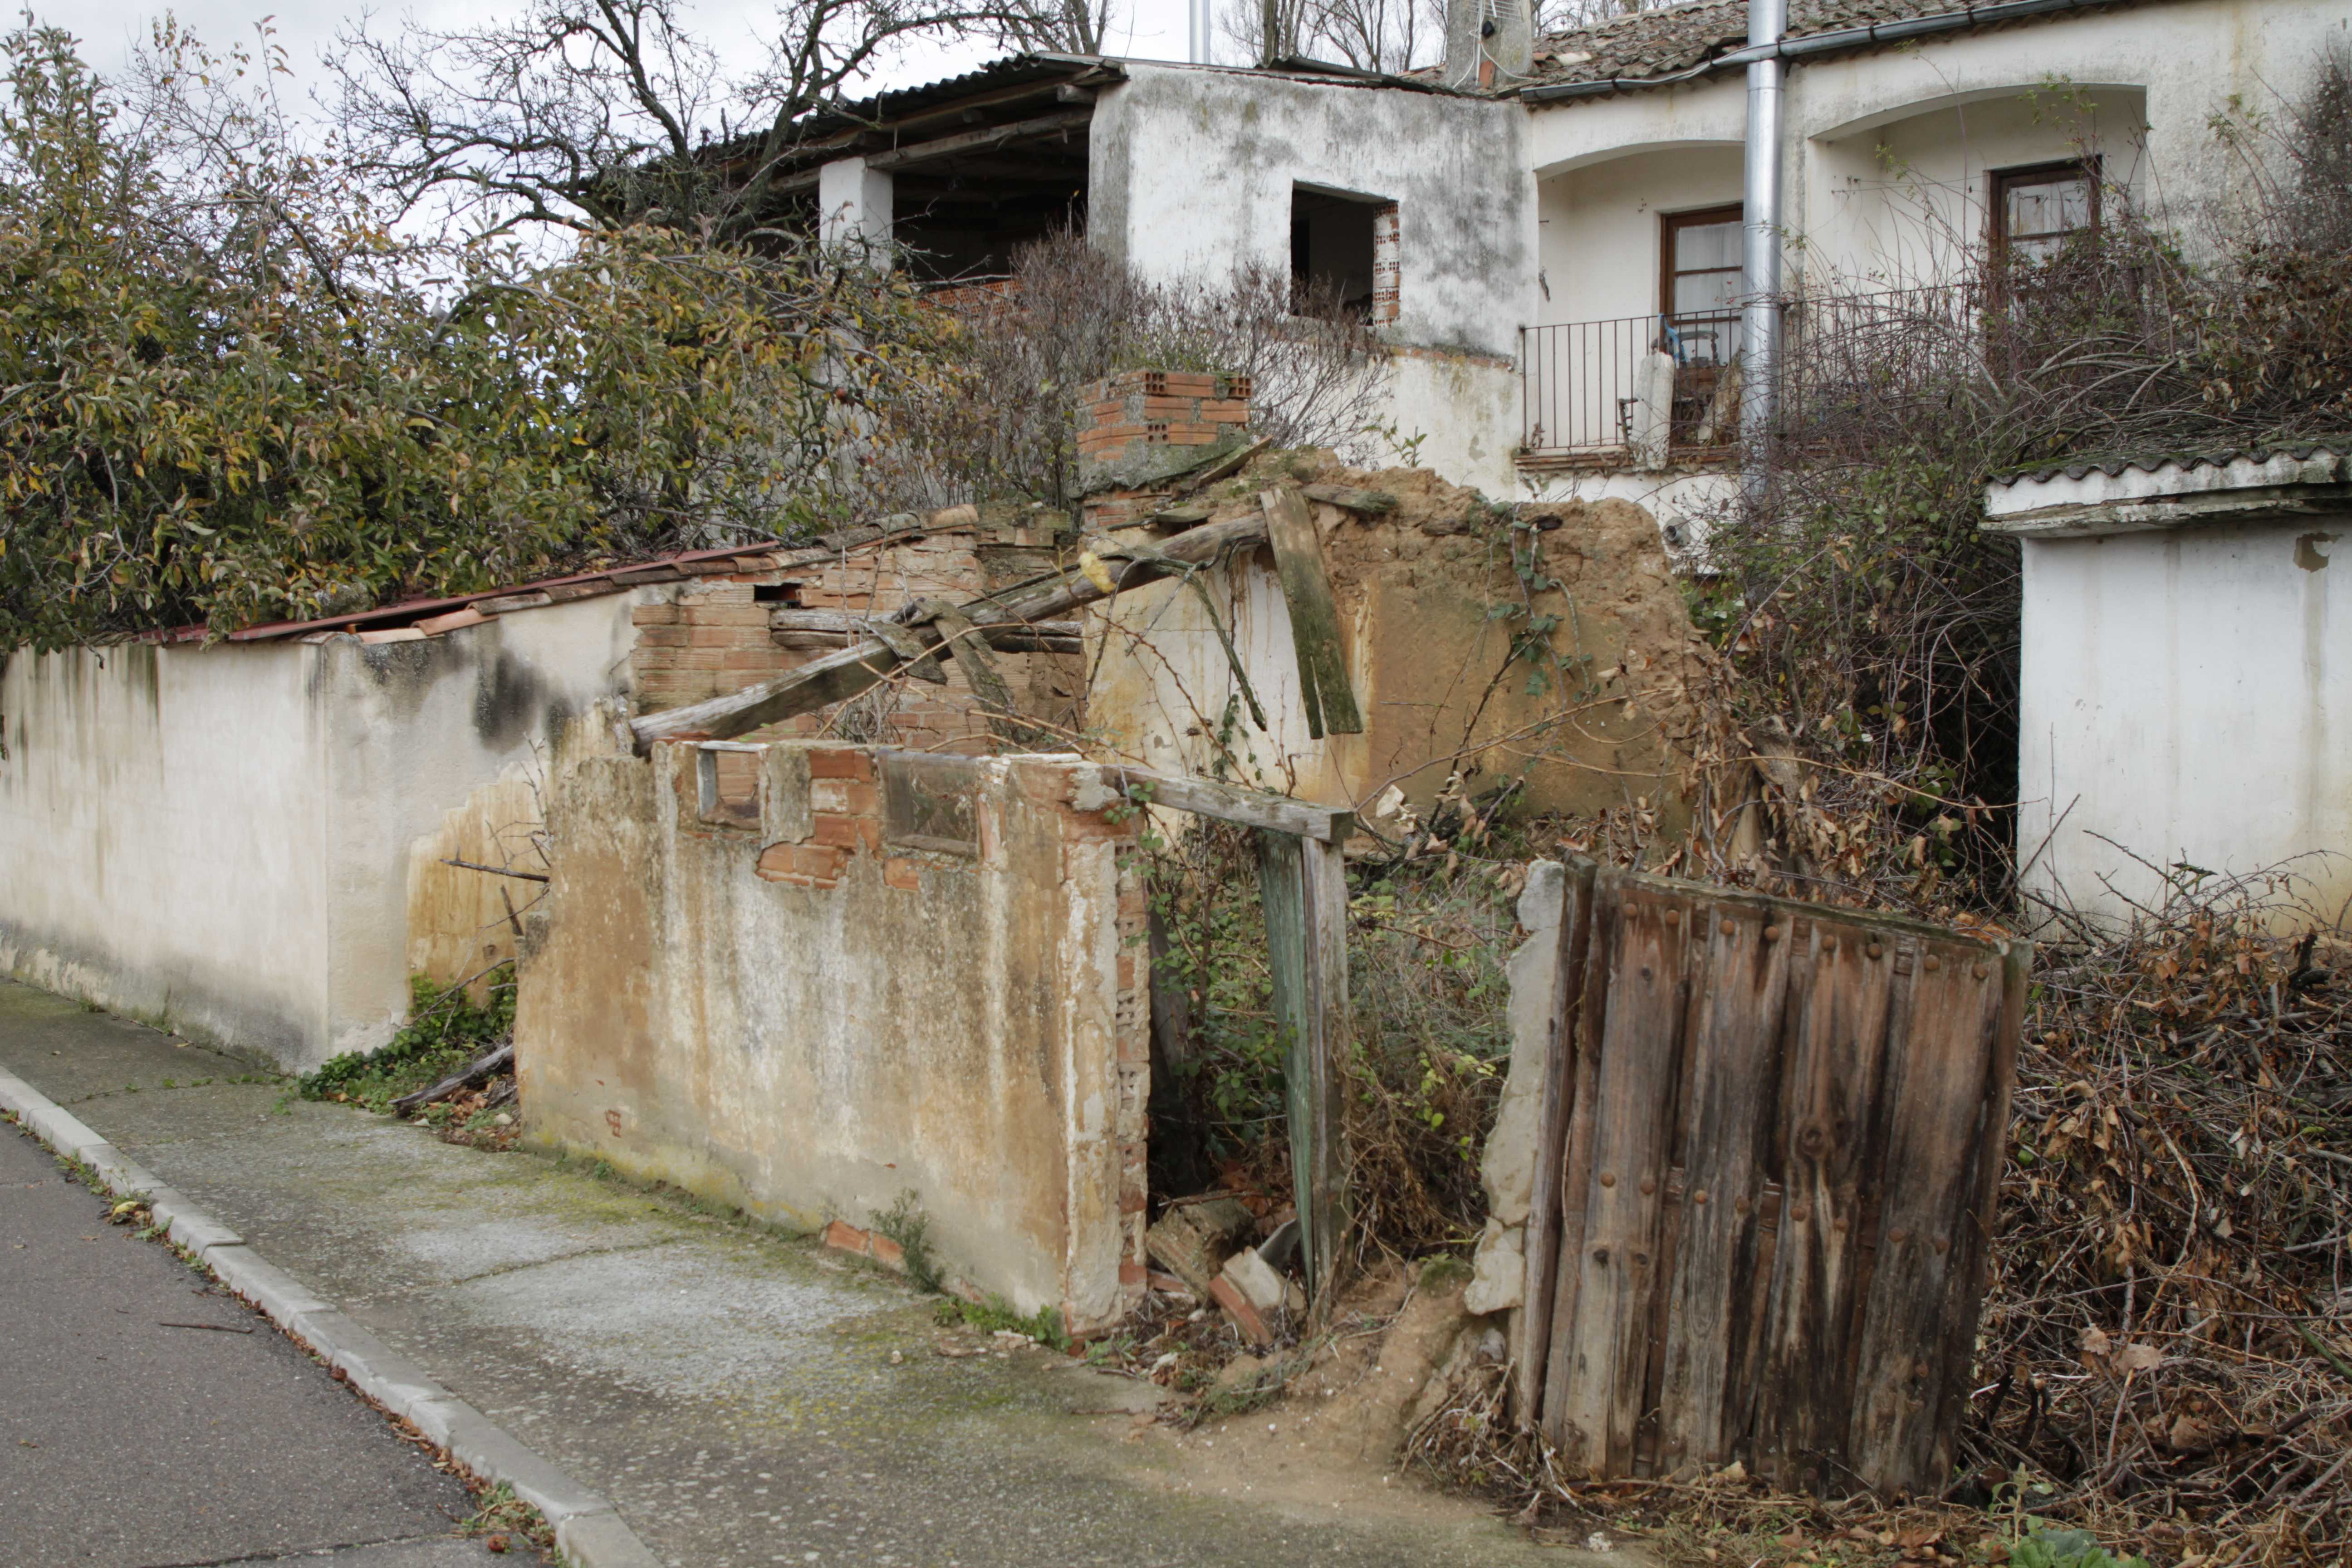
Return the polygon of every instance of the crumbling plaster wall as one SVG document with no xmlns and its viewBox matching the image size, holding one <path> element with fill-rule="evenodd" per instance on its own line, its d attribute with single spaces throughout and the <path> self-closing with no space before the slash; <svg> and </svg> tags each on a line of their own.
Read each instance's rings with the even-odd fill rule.
<svg viewBox="0 0 2352 1568">
<path fill-rule="evenodd" d="M 422 639 L 370 645 L 341 634 L 317 642 L 126 646 L 10 658 L 0 690 L 8 749 L 0 781 L 0 969 L 12 975 L 293 1069 L 383 1042 L 407 1015 L 413 910 L 451 927 L 475 917 L 413 873 L 415 858 L 485 858 L 487 846 L 448 831 L 447 818 L 486 788 L 514 792 L 576 715 L 626 689 L 631 593 L 540 608 Z"/>
<path fill-rule="evenodd" d="M 12 656 L 0 684 L 6 755 L 0 763 L 0 973 L 279 1061 L 300 1060 L 327 1037 L 331 920 L 324 875 L 330 820 L 320 776 L 328 687 L 319 649 L 290 643 L 202 650 L 138 645 Z"/>
<path fill-rule="evenodd" d="M 1523 147 L 1528 116 L 1517 105 L 1441 94 L 1294 80 L 1262 73 L 1130 62 L 1128 81 L 1102 92 L 1090 127 L 1088 241 L 1156 280 L 1216 280 L 1248 264 L 1287 274 L 1294 184 L 1397 203 L 1401 274 L 1396 321 L 1382 334 L 1407 353 L 1392 370 L 1388 415 L 1402 437 L 1423 436 L 1420 459 L 1452 480 L 1509 491 L 1516 417 L 1493 418 L 1516 408 L 1517 328 L 1528 320 L 1536 280 L 1534 186 Z"/>
<path fill-rule="evenodd" d="M 1360 735 L 1307 735 L 1287 609 L 1267 551 L 1200 574 L 1205 595 L 1171 582 L 1125 592 L 1089 627 L 1102 646 L 1088 700 L 1088 726 L 1120 755 L 1166 773 L 1215 773 L 1219 733 L 1227 734 L 1236 776 L 1278 792 L 1365 810 L 1393 783 L 1414 806 L 1427 806 L 1460 757 L 1479 766 L 1475 791 L 1525 773 L 1527 808 L 1583 815 L 1645 804 L 1678 831 L 1686 761 L 1676 742 L 1689 721 L 1673 681 L 1693 637 L 1680 592 L 1648 513 L 1622 500 L 1502 511 L 1421 469 L 1358 473 L 1305 459 L 1316 478 L 1394 496 L 1394 511 L 1373 518 L 1320 502 L 1313 507 L 1342 628 L 1343 657 L 1366 728 Z M 1208 615 L 1213 605 L 1270 726 L 1257 730 Z M 1553 618 L 1537 661 L 1510 656 L 1532 616 Z M 1262 475 L 1229 483 L 1221 510 L 1251 510 Z M 1522 581 L 1515 546 L 1537 581 Z"/>
<path fill-rule="evenodd" d="M 533 1137 L 807 1229 L 838 1219 L 862 1228 L 911 1193 L 950 1279 L 1030 1311 L 1050 1305 L 1080 1329 L 1119 1318 L 1141 1286 L 1149 1031 L 1140 884 L 1125 858 L 1133 830 L 1090 768 L 1068 759 L 919 757 L 824 742 L 657 745 L 651 758 L 585 757 L 563 772 L 550 803 L 554 879 L 520 968 L 517 1066 Z M 885 796 L 913 776 L 934 806 L 925 847 L 888 832 Z"/>
</svg>

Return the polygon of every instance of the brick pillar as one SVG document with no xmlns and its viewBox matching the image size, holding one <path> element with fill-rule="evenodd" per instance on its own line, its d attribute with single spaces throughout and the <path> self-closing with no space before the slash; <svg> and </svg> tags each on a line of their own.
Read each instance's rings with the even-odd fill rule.
<svg viewBox="0 0 2352 1568">
<path fill-rule="evenodd" d="M 1134 371 L 1109 377 L 1090 390 L 1077 438 L 1079 491 L 1087 498 L 1085 518 L 1089 527 L 1118 526 L 1137 510 L 1136 503 L 1151 491 L 1246 443 L 1251 390 L 1249 377 L 1202 373 Z"/>
<path fill-rule="evenodd" d="M 1376 325 L 1394 323 L 1398 320 L 1401 279 L 1400 205 L 1391 202 L 1380 209 L 1373 217 L 1373 292 L 1370 321 Z"/>
</svg>

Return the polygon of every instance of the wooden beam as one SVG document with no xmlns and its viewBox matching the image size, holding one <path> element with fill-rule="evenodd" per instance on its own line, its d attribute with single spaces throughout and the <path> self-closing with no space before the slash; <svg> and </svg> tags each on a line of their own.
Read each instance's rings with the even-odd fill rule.
<svg viewBox="0 0 2352 1568">
<path fill-rule="evenodd" d="M 719 698 L 636 718 L 625 726 L 632 746 L 641 752 L 659 741 L 728 738 L 855 697 L 887 677 L 902 660 L 879 638 L 869 638 L 771 679 Z M 1101 561 L 1119 563 L 1111 574 L 1116 586 L 1135 586 L 1217 559 L 1228 550 L 1253 548 L 1265 542 L 1264 518 L 1250 517 L 1193 529 L 1148 547 L 1150 554 L 1109 540 L 1096 541 L 1092 547 Z M 976 624 L 1015 626 L 1061 618 L 1073 608 L 1107 597 L 1105 591 L 1082 573 L 1068 570 L 970 604 L 963 610 Z M 943 638 L 937 627 L 914 628 L 928 646 L 936 647 Z M 916 613 L 910 608 L 891 617 L 904 625 Z"/>
<path fill-rule="evenodd" d="M 1162 805 L 1213 818 L 1335 844 L 1344 842 L 1353 829 L 1354 813 L 1347 808 L 1334 807 L 1208 780 L 1121 765 L 1106 765 L 1102 771 L 1103 779 L 1139 804 Z"/>
<path fill-rule="evenodd" d="M 879 171 L 891 170 L 982 148 L 993 148 L 1082 126 L 1090 121 L 1094 110 L 1091 107 L 1062 110 L 1002 125 L 960 132 L 866 156 L 866 168 Z M 812 169 L 774 181 L 771 191 L 782 195 L 818 185 L 820 171 Z"/>
<path fill-rule="evenodd" d="M 1399 504 L 1396 497 L 1390 492 L 1331 484 L 1309 484 L 1303 492 L 1308 500 L 1336 506 L 1365 515 L 1379 516 L 1393 511 Z"/>
<path fill-rule="evenodd" d="M 1295 1196 L 1312 1308 L 1319 1318 L 1332 1301 L 1345 1225 L 1339 1064 L 1349 1047 L 1351 1029 L 1346 944 L 1347 891 L 1339 844 L 1263 830 L 1258 834 L 1261 887 L 1276 1016 L 1286 1025 L 1286 1095 Z"/>
<path fill-rule="evenodd" d="M 1262 492 L 1260 498 L 1289 616 L 1309 735 L 1319 740 L 1328 733 L 1361 733 L 1363 725 L 1340 652 L 1339 619 L 1318 535 L 1303 497 L 1287 486 Z"/>
</svg>

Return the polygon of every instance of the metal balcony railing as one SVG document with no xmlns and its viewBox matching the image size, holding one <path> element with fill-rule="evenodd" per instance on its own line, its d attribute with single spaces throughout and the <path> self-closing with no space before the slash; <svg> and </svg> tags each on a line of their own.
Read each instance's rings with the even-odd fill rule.
<svg viewBox="0 0 2352 1568">
<path fill-rule="evenodd" d="M 1670 317 L 1653 315 L 1522 329 L 1523 451 L 1531 457 L 1658 462 L 1674 454 L 1696 458 L 1729 447 L 1736 437 L 1742 327 L 1739 314 L 1728 312 Z"/>
<path fill-rule="evenodd" d="M 2044 359 L 2040 336 L 2079 330 L 2074 314 L 2021 310 L 2016 286 L 1979 279 L 1905 289 L 1826 292 L 1783 301 L 1772 436 L 1775 441 L 1803 451 L 1833 445 L 1916 400 L 1940 398 L 1970 375 L 2014 374 Z M 1675 318 L 1652 316 L 1535 327 L 1522 330 L 1523 462 L 1532 465 L 1654 468 L 1728 458 L 1738 442 L 1743 339 L 1740 316 L 1723 313 Z M 2128 308 L 2127 289 L 2109 308 Z"/>
</svg>

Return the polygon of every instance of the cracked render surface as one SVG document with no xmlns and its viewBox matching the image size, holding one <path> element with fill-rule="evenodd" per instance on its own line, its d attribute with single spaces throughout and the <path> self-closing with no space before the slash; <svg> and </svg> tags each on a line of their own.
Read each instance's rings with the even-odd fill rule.
<svg viewBox="0 0 2352 1568">
<path fill-rule="evenodd" d="M 259 1253 L 310 1285 L 551 1461 L 610 1498 L 657 1556 L 682 1568 L 789 1563 L 967 1568 L 1286 1564 L 1411 1568 L 1570 1563 L 1587 1554 L 1537 1546 L 1472 1503 L 1435 1496 L 1371 1468 L 1280 1458 L 1254 1430 L 1245 1463 L 1210 1429 L 1184 1437 L 1135 1417 L 1140 1386 L 1035 1349 L 951 1360 L 935 1354 L 929 1306 L 896 1279 L 824 1252 L 532 1154 L 489 1154 L 439 1142 L 422 1130 L 342 1107 L 294 1100 L 233 1058 L 26 987 L 0 983 L 0 1062 L 238 1230 Z"/>
</svg>

